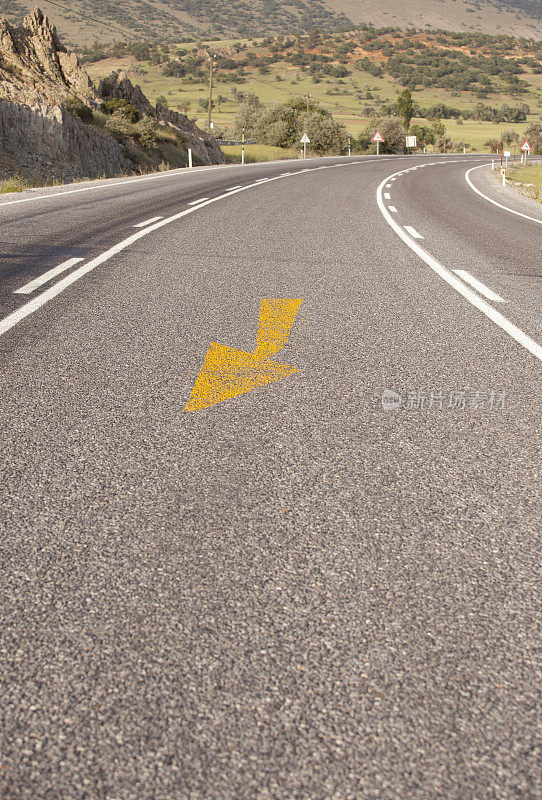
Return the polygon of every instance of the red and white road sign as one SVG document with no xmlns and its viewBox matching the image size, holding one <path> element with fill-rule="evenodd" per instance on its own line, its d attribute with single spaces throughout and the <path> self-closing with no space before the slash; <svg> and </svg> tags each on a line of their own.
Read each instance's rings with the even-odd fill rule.
<svg viewBox="0 0 542 800">
<path fill-rule="evenodd" d="M 384 142 L 384 140 L 382 136 L 378 130 L 375 135 L 372 139 L 373 142 Z"/>
<path fill-rule="evenodd" d="M 530 144 L 528 140 L 527 139 L 521 147 L 521 151 L 530 152 L 531 152 L 532 149 Z"/>
</svg>

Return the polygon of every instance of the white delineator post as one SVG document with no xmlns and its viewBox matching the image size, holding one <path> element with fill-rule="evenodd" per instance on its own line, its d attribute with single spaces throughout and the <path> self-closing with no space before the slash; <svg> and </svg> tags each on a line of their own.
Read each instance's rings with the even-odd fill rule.
<svg viewBox="0 0 542 800">
<path fill-rule="evenodd" d="M 188 148 L 188 164 L 189 168 L 192 168 L 193 166 L 192 149 L 190 148 Z"/>
<path fill-rule="evenodd" d="M 245 132 L 243 128 L 242 135 L 242 165 L 246 164 L 245 163 Z"/>
</svg>

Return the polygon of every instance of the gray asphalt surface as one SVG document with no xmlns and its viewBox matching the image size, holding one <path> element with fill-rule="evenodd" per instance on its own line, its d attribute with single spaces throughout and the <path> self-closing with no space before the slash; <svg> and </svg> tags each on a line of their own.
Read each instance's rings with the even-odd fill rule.
<svg viewBox="0 0 542 800">
<path fill-rule="evenodd" d="M 411 225 L 426 238 L 419 243 L 449 269 L 466 269 L 507 300 L 498 310 L 540 343 L 541 226 L 491 205 L 468 189 L 463 173 L 487 158 L 357 159 L 184 172 L 150 181 L 0 207 L 2 249 L 0 306 L 2 318 L 29 300 L 12 290 L 73 255 L 89 259 L 132 234 L 138 221 L 182 212 L 190 201 L 266 176 L 334 163 L 345 165 L 293 175 L 240 192 L 155 231 L 116 255 L 0 337 L 2 445 L 0 503 L 0 796 L 9 800 L 536 800 L 542 796 L 540 761 L 540 362 L 436 275 L 392 230 L 377 207 L 376 188 L 385 177 L 412 164 L 443 162 L 400 176 L 389 191 L 399 224 Z M 267 297 L 303 298 L 301 310 L 280 360 L 301 370 L 287 379 L 197 413 L 182 412 L 211 340 L 252 352 L 257 331 L 259 300 Z M 387 413 L 380 402 L 385 388 L 402 394 L 402 408 Z M 478 169 L 472 181 L 503 201 L 498 188 Z M 453 392 L 465 392 L 465 408 L 447 406 Z M 443 408 L 429 406 L 430 392 L 443 392 Z M 473 392 L 485 392 L 483 408 L 470 408 Z"/>
</svg>

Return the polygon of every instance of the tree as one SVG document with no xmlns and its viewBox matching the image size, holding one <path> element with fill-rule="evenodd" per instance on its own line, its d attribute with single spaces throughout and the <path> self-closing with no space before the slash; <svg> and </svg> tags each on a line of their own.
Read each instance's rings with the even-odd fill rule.
<svg viewBox="0 0 542 800">
<path fill-rule="evenodd" d="M 304 127 L 311 141 L 310 145 L 310 149 L 318 155 L 331 154 L 340 154 L 345 150 L 347 137 L 346 130 L 342 124 L 338 122 L 330 115 L 325 115 L 317 112 L 309 115 L 305 115 L 304 123 Z"/>
<path fill-rule="evenodd" d="M 484 142 L 484 147 L 487 147 L 490 151 L 492 153 L 496 153 L 499 151 L 500 147 L 500 141 L 494 138 L 490 138 Z"/>
<path fill-rule="evenodd" d="M 532 123 L 525 131 L 524 136 L 529 142 L 532 148 L 532 155 L 542 155 L 542 125 L 539 123 Z"/>
<path fill-rule="evenodd" d="M 228 98 L 220 94 L 219 94 L 216 99 L 217 104 L 219 113 L 221 110 L 221 106 L 222 104 L 227 102 Z"/>
<path fill-rule="evenodd" d="M 438 118 L 433 121 L 431 126 L 433 133 L 435 137 L 440 136 L 442 137 L 445 136 L 445 128 L 444 124 L 441 119 Z"/>
<path fill-rule="evenodd" d="M 311 141 L 311 150 L 320 155 L 328 153 L 341 153 L 345 149 L 347 136 L 345 127 L 336 121 L 328 111 L 320 107 L 314 102 L 310 105 L 309 114 L 306 109 L 306 100 L 302 98 L 297 98 L 281 104 L 276 104 L 262 114 L 255 128 L 254 134 L 259 143 L 283 147 L 293 147 L 298 145 L 303 133 L 307 133 Z"/>
<path fill-rule="evenodd" d="M 507 130 L 502 133 L 502 140 L 504 144 L 509 145 L 517 144 L 519 140 L 519 134 L 515 131 Z"/>
<path fill-rule="evenodd" d="M 374 121 L 364 129 L 356 143 L 356 148 L 363 152 L 376 152 L 376 145 L 371 141 L 377 129 L 380 132 L 384 140 L 380 145 L 380 152 L 390 154 L 403 153 L 405 148 L 405 142 L 403 125 L 397 117 L 383 117 Z"/>
<path fill-rule="evenodd" d="M 403 121 L 404 128 L 408 131 L 413 114 L 413 102 L 411 93 L 409 89 L 405 89 L 399 96 L 397 100 L 397 110 L 399 115 Z"/>
<path fill-rule="evenodd" d="M 244 131 L 247 136 L 253 136 L 255 128 L 258 124 L 263 113 L 263 107 L 258 97 L 254 95 L 250 95 L 245 97 L 238 110 L 234 120 L 234 132 L 239 135 Z"/>
</svg>

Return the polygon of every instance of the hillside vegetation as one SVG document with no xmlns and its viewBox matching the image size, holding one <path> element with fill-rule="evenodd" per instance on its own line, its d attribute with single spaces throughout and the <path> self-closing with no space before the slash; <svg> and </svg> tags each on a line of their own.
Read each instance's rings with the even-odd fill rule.
<svg viewBox="0 0 542 800">
<path fill-rule="evenodd" d="M 539 0 L 410 0 L 406 2 L 390 0 L 156 0 L 152 3 L 147 0 L 42 0 L 40 5 L 63 34 L 64 41 L 71 45 L 91 44 L 95 41 L 104 42 L 133 40 L 143 38 L 169 40 L 215 36 L 220 39 L 296 33 L 317 30 L 344 31 L 359 23 L 396 26 L 499 33 L 538 38 L 542 38 L 542 24 Z M 0 0 L 0 13 L 12 23 L 19 24 L 23 16 L 34 6 L 34 0 Z"/>
<path fill-rule="evenodd" d="M 159 45 L 148 42 L 91 47 L 82 51 L 89 73 L 96 79 L 116 69 L 127 69 L 133 81 L 140 83 L 149 96 L 193 116 L 201 124 L 205 124 L 208 100 L 209 56 L 215 56 L 213 121 L 226 138 L 236 134 L 240 109 L 248 102 L 266 108 L 301 97 L 308 97 L 344 125 L 350 134 L 358 137 L 368 124 L 384 116 L 396 114 L 397 95 L 405 88 L 412 90 L 414 122 L 423 125 L 441 117 L 449 137 L 477 149 L 506 130 L 520 137 L 530 123 L 540 122 L 542 107 L 542 46 L 538 41 L 471 33 L 402 31 L 394 28 L 374 29 L 367 27 L 341 34 L 312 32 L 309 36 L 269 37 L 265 39 Z"/>
</svg>

